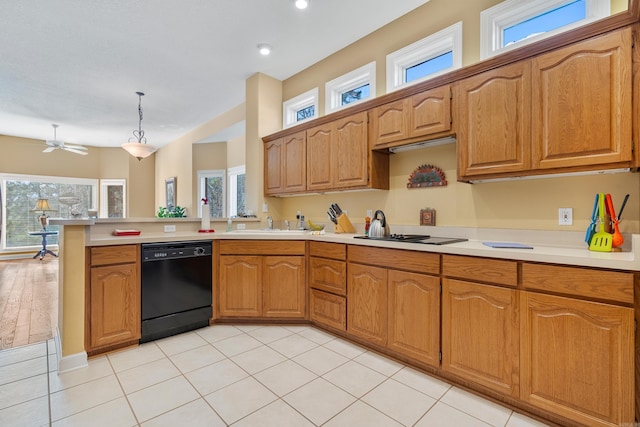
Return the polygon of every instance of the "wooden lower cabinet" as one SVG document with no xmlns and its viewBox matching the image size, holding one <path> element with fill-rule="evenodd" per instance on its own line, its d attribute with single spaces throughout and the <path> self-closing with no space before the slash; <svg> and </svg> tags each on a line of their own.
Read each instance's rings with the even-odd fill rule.
<svg viewBox="0 0 640 427">
<path fill-rule="evenodd" d="M 289 318 L 304 318 L 306 305 L 305 282 L 305 267 L 304 256 L 274 256 L 242 255 L 225 255 L 220 257 L 220 281 L 218 315 L 222 317 L 266 317 Z"/>
<path fill-rule="evenodd" d="M 87 309 L 88 325 L 86 346 L 88 352 L 122 344 L 127 344 L 139 339 L 141 335 L 140 288 L 138 249 L 137 245 L 124 245 L 120 246 L 100 247 L 89 248 L 89 258 L 90 266 L 87 301 L 88 305 Z"/>
<path fill-rule="evenodd" d="M 347 293 L 348 297 L 347 310 L 348 315 L 347 330 L 350 334 L 367 340 L 375 344 L 383 346 L 387 344 L 387 269 L 378 267 L 349 263 L 347 269 Z"/>
<path fill-rule="evenodd" d="M 435 367 L 439 367 L 440 335 L 440 277 L 392 270 L 388 271 L 388 336 L 387 347 L 414 359 Z"/>
<path fill-rule="evenodd" d="M 220 316 L 259 317 L 262 312 L 262 256 L 248 256 L 230 255 L 220 257 L 220 278 L 219 307 L 218 312 Z"/>
<path fill-rule="evenodd" d="M 633 309 L 611 305 L 522 291 L 521 296 L 522 323 L 521 328 L 521 399 L 535 406 L 575 421 L 581 425 L 602 426 L 634 425 L 634 348 L 634 322 Z"/>
<path fill-rule="evenodd" d="M 442 304 L 442 369 L 468 380 L 513 397 L 519 397 L 519 340 L 518 299 L 516 290 L 451 279 L 443 279 Z"/>
<path fill-rule="evenodd" d="M 310 294 L 310 318 L 312 322 L 320 324 L 346 332 L 347 325 L 346 314 L 346 297 L 337 295 L 315 289 L 311 289 Z"/>
<path fill-rule="evenodd" d="M 265 256 L 263 262 L 263 296 L 262 315 L 266 317 L 293 318 L 301 318 L 305 317 L 305 302 L 306 298 L 305 291 L 305 261 L 304 256 Z"/>
</svg>

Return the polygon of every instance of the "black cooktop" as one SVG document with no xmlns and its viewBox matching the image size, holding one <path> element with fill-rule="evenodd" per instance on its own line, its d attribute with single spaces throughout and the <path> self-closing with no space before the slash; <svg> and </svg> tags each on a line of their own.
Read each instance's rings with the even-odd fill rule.
<svg viewBox="0 0 640 427">
<path fill-rule="evenodd" d="M 356 236 L 353 238 L 383 241 L 389 241 L 413 243 L 440 245 L 462 242 L 466 241 L 469 239 L 459 238 L 436 237 L 428 235 L 402 234 L 390 234 L 390 235 L 382 237 Z"/>
</svg>

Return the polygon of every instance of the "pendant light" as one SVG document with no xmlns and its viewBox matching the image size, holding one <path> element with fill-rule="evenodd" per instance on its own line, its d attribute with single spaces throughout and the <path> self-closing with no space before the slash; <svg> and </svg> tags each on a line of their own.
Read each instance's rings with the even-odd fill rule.
<svg viewBox="0 0 640 427">
<path fill-rule="evenodd" d="M 139 117 L 139 129 L 132 132 L 135 138 L 129 138 L 128 143 L 122 144 L 122 148 L 140 161 L 140 160 L 149 156 L 157 150 L 157 148 L 151 145 L 146 143 L 146 139 L 144 136 L 144 132 L 141 128 L 141 123 L 143 116 L 143 111 L 141 105 L 141 99 L 144 93 L 140 92 L 135 92 L 139 97 L 139 103 L 138 107 Z M 133 141 L 137 140 L 137 142 Z"/>
</svg>

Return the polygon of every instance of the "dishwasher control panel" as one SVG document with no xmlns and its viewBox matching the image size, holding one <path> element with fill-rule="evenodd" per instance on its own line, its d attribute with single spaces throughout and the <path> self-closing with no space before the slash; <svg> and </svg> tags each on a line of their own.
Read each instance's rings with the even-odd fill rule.
<svg viewBox="0 0 640 427">
<path fill-rule="evenodd" d="M 157 244 L 142 244 L 142 262 L 148 261 L 191 257 L 208 256 L 212 255 L 212 247 L 211 242 L 207 241 L 208 242 L 181 242 Z"/>
</svg>

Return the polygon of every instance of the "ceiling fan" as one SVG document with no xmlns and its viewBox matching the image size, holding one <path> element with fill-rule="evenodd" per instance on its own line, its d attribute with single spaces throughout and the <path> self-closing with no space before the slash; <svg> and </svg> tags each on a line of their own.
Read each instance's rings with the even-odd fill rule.
<svg viewBox="0 0 640 427">
<path fill-rule="evenodd" d="M 63 142 L 57 140 L 56 130 L 59 125 L 55 124 L 51 124 L 54 129 L 54 140 L 46 140 L 45 142 L 48 147 L 42 151 L 46 153 L 51 152 L 57 149 L 60 149 L 82 155 L 87 155 L 87 148 L 83 146 L 79 145 L 66 144 Z"/>
</svg>

